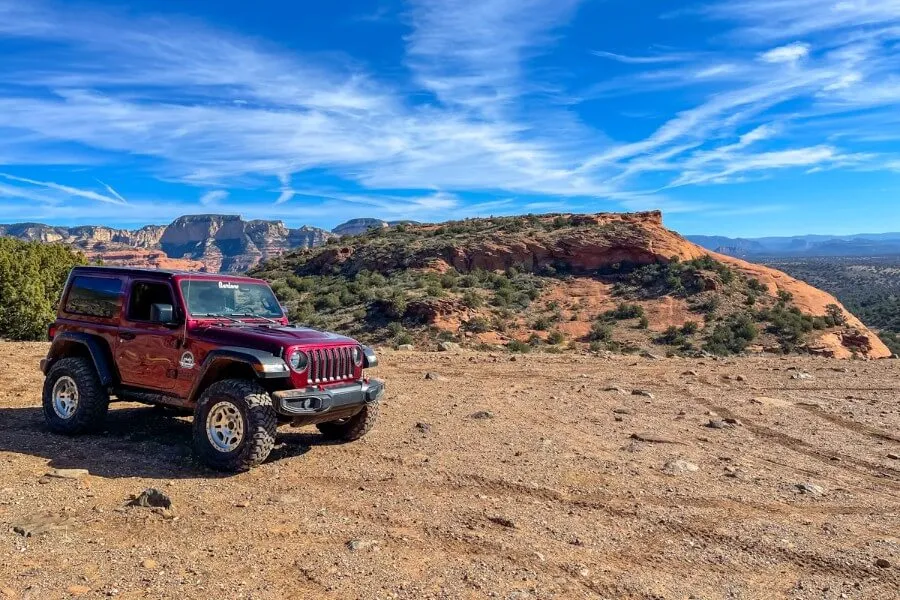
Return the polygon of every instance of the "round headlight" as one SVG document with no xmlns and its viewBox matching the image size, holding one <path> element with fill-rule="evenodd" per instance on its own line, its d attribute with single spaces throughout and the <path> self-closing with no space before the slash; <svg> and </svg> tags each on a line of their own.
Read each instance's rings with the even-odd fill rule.
<svg viewBox="0 0 900 600">
<path fill-rule="evenodd" d="M 363 354 L 361 348 L 358 346 L 352 348 L 352 355 L 353 361 L 356 366 L 360 366 L 362 363 Z"/>
<path fill-rule="evenodd" d="M 293 350 L 288 357 L 288 364 L 292 370 L 299 372 L 306 370 L 308 363 L 308 357 L 306 353 L 300 350 Z"/>
</svg>

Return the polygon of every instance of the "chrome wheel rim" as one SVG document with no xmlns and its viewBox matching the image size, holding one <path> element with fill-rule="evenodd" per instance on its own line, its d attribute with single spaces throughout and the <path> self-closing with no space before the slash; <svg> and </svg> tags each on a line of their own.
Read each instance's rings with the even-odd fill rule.
<svg viewBox="0 0 900 600">
<path fill-rule="evenodd" d="M 78 389 L 74 379 L 68 376 L 61 376 L 55 383 L 52 392 L 52 402 L 54 411 L 59 418 L 69 420 L 77 410 L 79 399 Z"/>
<path fill-rule="evenodd" d="M 208 440 L 217 451 L 225 453 L 233 451 L 240 445 L 244 437 L 244 428 L 243 417 L 235 404 L 227 401 L 220 401 L 210 410 L 206 422 L 206 429 Z"/>
</svg>

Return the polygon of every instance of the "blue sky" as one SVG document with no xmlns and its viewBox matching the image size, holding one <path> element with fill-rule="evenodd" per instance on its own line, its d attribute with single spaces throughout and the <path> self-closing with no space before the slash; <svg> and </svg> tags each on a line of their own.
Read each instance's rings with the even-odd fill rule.
<svg viewBox="0 0 900 600">
<path fill-rule="evenodd" d="M 533 212 L 663 209 L 667 225 L 683 232 L 737 235 L 874 232 L 900 229 L 900 0 L 739 0 L 690 3 L 611 0 L 438 0 L 313 2 L 136 0 L 128 3 L 0 0 L 0 220 L 124 226 L 166 222 L 181 214 L 219 212 L 329 227 L 351 217 L 428 220 Z"/>
</svg>

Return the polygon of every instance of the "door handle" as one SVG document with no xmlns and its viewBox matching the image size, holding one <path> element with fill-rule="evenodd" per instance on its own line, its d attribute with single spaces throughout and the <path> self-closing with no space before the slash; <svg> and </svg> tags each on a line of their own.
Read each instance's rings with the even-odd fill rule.
<svg viewBox="0 0 900 600">
<path fill-rule="evenodd" d="M 119 337 L 121 341 L 134 340 L 137 336 L 133 333 L 127 332 L 119 332 Z"/>
</svg>

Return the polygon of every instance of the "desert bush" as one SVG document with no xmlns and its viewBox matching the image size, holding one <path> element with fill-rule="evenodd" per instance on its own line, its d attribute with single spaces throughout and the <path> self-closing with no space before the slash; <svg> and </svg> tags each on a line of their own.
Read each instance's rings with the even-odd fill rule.
<svg viewBox="0 0 900 600">
<path fill-rule="evenodd" d="M 740 314 L 731 317 L 724 322 L 717 324 L 704 345 L 705 350 L 711 353 L 719 355 L 726 355 L 743 352 L 746 348 L 758 335 L 758 330 L 752 318 L 746 314 Z"/>
<path fill-rule="evenodd" d="M 549 333 L 547 337 L 547 343 L 553 345 L 557 345 L 563 343 L 566 339 L 564 334 L 558 330 L 554 330 Z"/>
<path fill-rule="evenodd" d="M 506 347 L 508 351 L 512 352 L 521 353 L 526 353 L 531 351 L 532 347 L 528 344 L 515 339 L 508 342 Z"/>
<path fill-rule="evenodd" d="M 613 326 L 601 320 L 594 323 L 588 335 L 588 341 L 608 342 L 612 339 L 613 331 Z"/>
<path fill-rule="evenodd" d="M 9 238 L 0 238 L 0 337 L 16 340 L 33 340 L 46 339 L 48 325 L 55 319 L 57 305 L 70 269 L 77 265 L 86 263 L 85 257 L 60 245 L 21 241 Z"/>
</svg>

